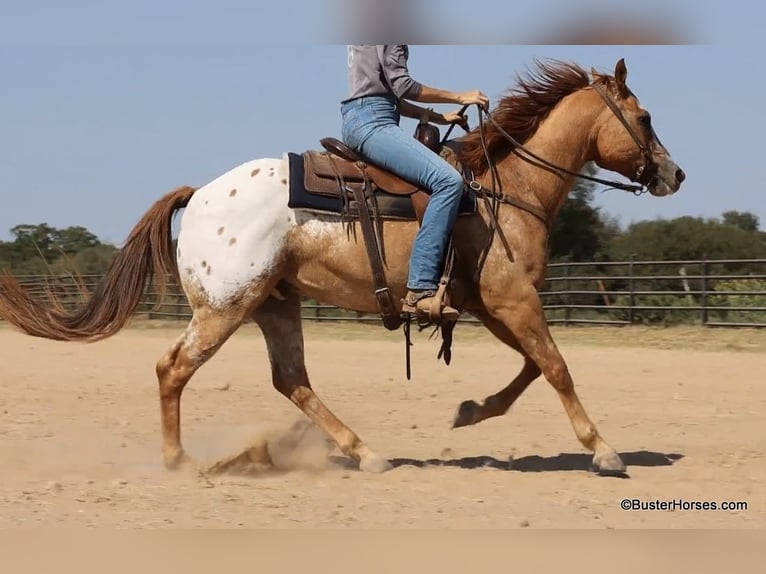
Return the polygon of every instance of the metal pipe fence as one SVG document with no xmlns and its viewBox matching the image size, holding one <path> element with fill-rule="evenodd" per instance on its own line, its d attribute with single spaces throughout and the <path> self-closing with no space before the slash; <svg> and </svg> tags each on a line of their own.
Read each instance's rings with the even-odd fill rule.
<svg viewBox="0 0 766 574">
<path fill-rule="evenodd" d="M 549 324 L 575 325 L 580 324 L 611 325 L 650 324 L 666 325 L 693 324 L 714 327 L 766 327 L 766 259 L 731 259 L 727 260 L 653 261 L 603 261 L 549 264 L 545 283 L 539 291 Z M 65 309 L 75 307 L 96 288 L 102 277 L 98 275 L 88 275 L 77 278 L 62 276 L 16 276 L 34 298 L 47 299 L 52 293 Z M 136 314 L 151 319 L 190 319 L 191 311 L 180 287 L 172 283 L 161 302 L 153 285 L 148 285 Z M 303 318 L 313 321 L 345 321 L 380 323 L 379 315 L 348 311 L 307 299 L 303 303 Z M 471 316 L 461 321 L 476 322 Z"/>
</svg>

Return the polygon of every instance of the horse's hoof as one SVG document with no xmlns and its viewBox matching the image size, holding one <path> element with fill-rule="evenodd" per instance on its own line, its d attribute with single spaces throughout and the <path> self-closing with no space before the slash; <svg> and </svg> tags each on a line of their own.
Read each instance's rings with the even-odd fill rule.
<svg viewBox="0 0 766 574">
<path fill-rule="evenodd" d="M 616 452 L 612 450 L 607 450 L 595 454 L 593 458 L 593 467 L 596 472 L 602 475 L 624 475 L 626 470 L 626 466 Z"/>
<path fill-rule="evenodd" d="M 361 471 L 372 473 L 382 473 L 393 469 L 393 467 L 388 460 L 378 455 L 370 456 L 361 461 L 359 467 Z"/>
<path fill-rule="evenodd" d="M 163 454 L 163 463 L 165 468 L 170 471 L 176 471 L 191 464 L 192 462 L 191 458 L 187 456 L 184 451 L 180 451 L 176 452 Z"/>
<path fill-rule="evenodd" d="M 479 419 L 478 413 L 481 407 L 474 401 L 464 401 L 460 405 L 454 418 L 452 428 L 457 428 L 474 425 Z"/>
</svg>

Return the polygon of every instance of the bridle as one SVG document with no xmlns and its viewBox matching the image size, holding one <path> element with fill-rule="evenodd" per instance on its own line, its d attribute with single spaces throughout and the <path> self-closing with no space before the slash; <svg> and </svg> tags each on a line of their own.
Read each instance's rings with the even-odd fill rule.
<svg viewBox="0 0 766 574">
<path fill-rule="evenodd" d="M 485 140 L 484 121 L 484 115 L 501 135 L 513 145 L 513 152 L 529 163 L 541 168 L 563 175 L 567 175 L 605 185 L 610 189 L 619 189 L 632 192 L 636 195 L 641 195 L 647 191 L 647 186 L 655 179 L 658 168 L 648 147 L 644 144 L 634 128 L 629 124 L 622 111 L 608 94 L 601 84 L 595 82 L 589 85 L 599 94 L 606 105 L 626 129 L 641 153 L 643 160 L 636 173 L 631 179 L 636 184 L 627 184 L 611 180 L 607 180 L 572 171 L 554 164 L 530 151 L 503 129 L 493 117 L 491 113 L 486 111 L 476 103 L 479 115 L 480 133 L 484 150 L 491 170 L 493 165 L 489 156 Z M 452 130 L 456 124 L 451 124 L 441 143 L 446 142 Z M 464 116 L 469 106 L 465 105 L 458 111 L 459 115 Z M 520 151 L 530 157 L 525 158 L 518 153 Z M 463 129 L 467 132 L 471 129 L 464 125 Z"/>
<path fill-rule="evenodd" d="M 505 139 L 513 145 L 512 152 L 528 163 L 555 173 L 562 177 L 567 175 L 605 185 L 610 189 L 619 189 L 631 192 L 635 195 L 643 195 L 657 176 L 658 165 L 652 158 L 651 151 L 641 140 L 635 129 L 629 124 L 622 111 L 599 82 L 594 82 L 589 85 L 599 94 L 606 105 L 626 129 L 641 153 L 643 160 L 636 173 L 631 179 L 635 184 L 629 184 L 600 178 L 572 171 L 554 164 L 530 151 L 503 129 L 488 111 L 477 104 L 481 141 L 488 168 L 491 174 L 492 183 L 490 191 L 471 178 L 468 185 L 477 195 L 483 197 L 487 203 L 491 221 L 490 225 L 492 232 L 489 236 L 488 244 L 481 261 L 476 270 L 475 279 L 480 274 L 493 237 L 499 228 L 497 221 L 499 204 L 513 205 L 532 214 L 542 222 L 550 234 L 552 222 L 548 221 L 546 213 L 538 207 L 518 199 L 506 195 L 497 191 L 498 185 L 496 168 L 491 159 L 485 138 L 484 116 Z M 512 253 L 504 235 L 499 233 L 509 259 L 513 261 Z M 447 131 L 441 143 L 445 145 L 452 130 L 456 124 L 452 124 Z M 465 105 L 458 111 L 463 117 L 469 106 Z M 467 132 L 471 131 L 466 122 L 460 126 Z M 523 152 L 527 157 L 518 152 Z"/>
<path fill-rule="evenodd" d="M 633 127 L 627 121 L 623 113 L 613 100 L 606 92 L 603 86 L 598 83 L 593 83 L 592 86 L 601 97 L 609 108 L 628 132 L 639 149 L 643 158 L 643 163 L 638 169 L 632 180 L 638 182 L 640 186 L 623 186 L 622 188 L 640 195 L 646 191 L 646 187 L 655 179 L 658 169 L 658 165 L 652 158 L 652 154 L 648 147 L 643 143 Z M 652 128 L 652 134 L 656 140 L 658 139 Z"/>
</svg>

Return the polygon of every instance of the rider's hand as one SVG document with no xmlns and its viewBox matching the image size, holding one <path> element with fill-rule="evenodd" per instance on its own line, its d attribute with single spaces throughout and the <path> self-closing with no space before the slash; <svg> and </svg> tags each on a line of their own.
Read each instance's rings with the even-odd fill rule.
<svg viewBox="0 0 766 574">
<path fill-rule="evenodd" d="M 487 112 L 489 108 L 489 98 L 479 90 L 475 90 L 459 93 L 457 99 L 459 104 L 466 105 L 479 104 Z"/>
<path fill-rule="evenodd" d="M 463 115 L 459 113 L 459 110 L 454 112 L 450 112 L 443 114 L 443 120 L 445 124 L 456 124 L 462 127 L 467 130 L 468 128 L 468 123 L 467 118 Z"/>
</svg>

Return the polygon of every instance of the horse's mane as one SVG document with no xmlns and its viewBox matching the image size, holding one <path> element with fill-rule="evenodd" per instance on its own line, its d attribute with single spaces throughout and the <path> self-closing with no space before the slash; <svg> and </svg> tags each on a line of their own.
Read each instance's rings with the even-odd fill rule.
<svg viewBox="0 0 766 574">
<path fill-rule="evenodd" d="M 554 60 L 542 61 L 536 60 L 536 70 L 531 71 L 524 77 L 518 76 L 517 87 L 501 98 L 492 113 L 493 119 L 509 134 L 520 143 L 524 143 L 534 134 L 540 123 L 563 98 L 589 85 L 590 81 L 588 73 L 575 64 Z M 461 162 L 477 174 L 483 173 L 488 168 L 480 132 L 478 126 L 468 134 L 460 138 L 459 155 Z M 490 156 L 510 150 L 513 146 L 491 123 L 485 120 L 484 125 L 485 139 Z"/>
</svg>

